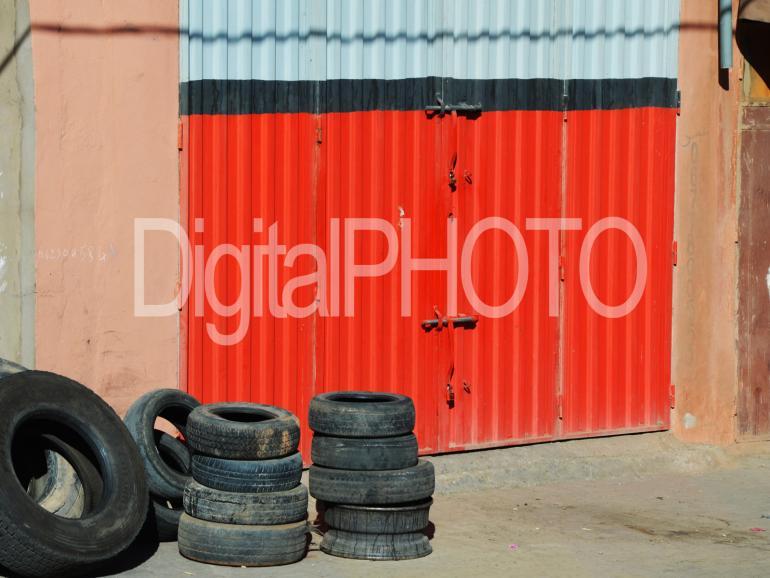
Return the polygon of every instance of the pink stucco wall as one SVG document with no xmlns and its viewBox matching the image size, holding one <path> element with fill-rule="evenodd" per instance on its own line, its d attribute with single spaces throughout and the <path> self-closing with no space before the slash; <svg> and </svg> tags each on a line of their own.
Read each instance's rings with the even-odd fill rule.
<svg viewBox="0 0 770 578">
<path fill-rule="evenodd" d="M 134 217 L 162 217 L 179 219 L 179 199 L 177 133 L 178 103 L 178 3 L 174 1 L 37 0 L 30 2 L 36 107 L 36 240 L 37 246 L 36 367 L 56 371 L 82 381 L 108 400 L 121 413 L 143 390 L 178 386 L 178 320 L 175 316 L 159 319 L 135 318 L 133 310 Z M 148 302 L 167 302 L 173 296 L 178 276 L 177 254 L 169 236 L 148 237 L 147 294 Z"/>
</svg>

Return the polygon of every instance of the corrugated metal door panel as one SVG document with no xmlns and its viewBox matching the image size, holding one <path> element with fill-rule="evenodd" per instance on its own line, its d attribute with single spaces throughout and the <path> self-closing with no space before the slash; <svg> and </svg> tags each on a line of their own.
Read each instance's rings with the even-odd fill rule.
<svg viewBox="0 0 770 578">
<path fill-rule="evenodd" d="M 239 93 L 223 93 L 205 96 L 203 105 L 218 113 L 189 115 L 188 229 L 192 244 L 203 247 L 202 261 L 208 263 L 215 248 L 230 244 L 235 248 L 267 244 L 269 225 L 278 223 L 277 241 L 289 247 L 316 240 L 314 162 L 317 123 L 311 114 L 281 115 L 237 114 Z M 314 328 L 313 318 L 275 317 L 269 309 L 270 284 L 266 275 L 257 276 L 259 285 L 253 286 L 251 267 L 238 268 L 233 257 L 227 256 L 206 276 L 198 263 L 194 267 L 196 275 L 188 305 L 188 390 L 205 402 L 244 400 L 278 404 L 302 416 L 312 391 Z M 185 80 L 259 78 L 297 80 L 311 65 L 300 67 L 314 47 L 314 37 L 294 29 L 306 2 L 255 3 L 245 0 L 213 3 L 191 0 L 186 8 L 187 45 Z M 235 344 L 223 345 L 212 340 L 212 331 L 227 335 L 235 333 L 242 319 L 226 307 L 237 300 L 243 287 L 249 296 L 248 303 L 261 308 L 263 314 L 251 317 L 248 330 Z M 276 287 L 282 287 L 289 278 L 308 272 L 313 266 L 300 259 L 294 268 L 276 267 Z M 269 98 L 272 102 L 291 99 L 279 86 Z M 308 300 L 307 290 L 297 290 L 296 301 Z M 212 292 L 222 305 L 215 309 L 211 303 Z M 224 85 L 226 91 L 238 86 Z M 203 289 L 210 283 L 214 290 Z M 254 219 L 262 220 L 258 228 Z"/>
<path fill-rule="evenodd" d="M 643 108 L 612 111 L 579 111 L 569 113 L 567 213 L 585 222 L 584 229 L 566 236 L 565 305 L 564 434 L 570 435 L 627 430 L 666 429 L 669 423 L 670 332 L 675 111 L 670 109 Z M 589 226 L 608 215 L 627 219 L 638 231 L 646 248 L 647 283 L 641 299 L 631 313 L 618 318 L 608 318 L 597 313 L 587 302 L 582 282 L 580 256 Z M 612 306 L 623 304 L 633 292 L 637 277 L 636 254 L 627 234 L 611 228 L 597 238 L 590 253 L 590 284 L 599 301 Z"/>
<path fill-rule="evenodd" d="M 324 225 L 319 232 L 319 239 L 328 240 L 331 219 L 339 219 L 341 239 L 345 240 L 344 219 L 371 217 L 382 219 L 403 234 L 404 221 L 409 218 L 414 233 L 412 251 L 415 257 L 439 257 L 446 254 L 446 234 L 437 182 L 439 143 L 438 120 L 427 120 L 424 112 L 373 111 L 327 114 L 324 120 L 324 187 L 319 214 Z M 355 308 L 347 315 L 342 307 L 341 316 L 319 317 L 317 390 L 357 389 L 402 392 L 414 398 L 418 417 L 416 431 L 423 451 L 437 451 L 437 400 L 442 392 L 438 377 L 437 344 L 420 329 L 420 320 L 433 315 L 433 307 L 444 302 L 446 281 L 441 273 L 417 272 L 412 275 L 412 315 L 401 316 L 400 277 L 397 266 L 389 276 L 355 280 L 353 293 L 345 291 L 345 300 L 355 299 Z M 343 243 L 339 279 L 343 287 L 347 258 L 354 258 L 356 264 L 379 263 L 386 259 L 388 248 L 384 235 L 378 232 L 362 231 L 355 234 L 353 243 Z"/>
<path fill-rule="evenodd" d="M 416 432 L 423 452 L 435 452 L 438 448 L 437 402 L 441 392 L 436 343 L 420 330 L 420 320 L 433 315 L 433 307 L 444 302 L 446 281 L 441 273 L 419 272 L 412 275 L 412 314 L 401 315 L 401 281 L 397 265 L 388 276 L 355 280 L 352 294 L 345 289 L 346 260 L 350 254 L 357 264 L 380 263 L 387 257 L 388 247 L 383 233 L 367 231 L 355 233 L 353 244 L 344 242 L 346 218 L 380 218 L 402 234 L 405 221 L 410 220 L 414 234 L 413 253 L 415 257 L 439 257 L 446 254 L 446 236 L 437 170 L 440 163 L 440 119 L 429 119 L 422 110 L 367 110 L 367 99 L 384 97 L 370 90 L 346 91 L 349 85 L 340 83 L 340 93 L 326 96 L 344 101 L 342 108 L 358 112 L 330 112 L 323 116 L 323 144 L 319 214 L 319 239 L 328 255 L 334 253 L 329 243 L 332 223 L 339 223 L 342 248 L 338 278 L 345 302 L 354 298 L 355 308 L 347 314 L 342 303 L 339 316 L 318 317 L 316 392 L 357 389 L 400 392 L 413 397 L 417 411 Z M 441 77 L 439 2 L 432 1 L 402 2 L 327 2 L 327 78 L 332 79 L 397 79 Z"/>
<path fill-rule="evenodd" d="M 236 246 L 266 244 L 268 224 L 278 222 L 279 243 L 290 246 L 314 242 L 316 228 L 312 208 L 315 201 L 312 162 L 315 127 L 312 115 L 219 115 L 190 117 L 190 156 L 201 154 L 190 175 L 190 213 L 193 225 L 190 235 L 194 244 L 205 248 L 203 259 L 210 262 L 213 247 L 229 244 Z M 194 284 L 191 297 L 191 348 L 195 353 L 189 360 L 191 391 L 205 401 L 259 399 L 271 401 L 299 412 L 303 386 L 312 382 L 313 318 L 278 318 L 268 313 L 271 287 L 266 276 L 261 276 L 261 297 L 256 301 L 266 314 L 253 318 L 244 337 L 233 345 L 220 345 L 211 339 L 211 330 L 227 336 L 236 333 L 240 317 L 214 310 L 210 302 L 212 293 L 208 288 L 202 316 L 195 315 L 196 300 L 202 296 L 203 285 Z M 234 303 L 239 296 L 243 280 L 231 257 L 224 257 L 208 276 L 222 307 Z M 295 268 L 276 269 L 276 287 L 283 287 L 290 278 L 310 272 L 311 266 L 300 260 Z M 298 303 L 308 301 L 307 291 L 300 289 L 294 297 Z M 254 216 L 262 220 L 264 231 L 253 233 Z M 194 230 L 195 219 L 201 219 L 204 225 L 202 233 Z M 246 279 L 246 291 L 250 294 L 257 289 Z M 251 267 L 243 267 L 247 275 Z"/>
<path fill-rule="evenodd" d="M 606 93 L 598 94 L 593 107 L 567 112 L 566 215 L 583 219 L 583 230 L 565 235 L 563 419 L 563 436 L 570 437 L 625 431 L 644 431 L 669 428 L 673 211 L 676 111 L 670 103 L 674 99 L 677 59 L 678 2 L 667 0 L 644 2 L 601 0 L 577 0 L 573 6 L 573 32 L 570 83 L 586 79 L 605 79 Z M 581 251 L 589 228 L 605 217 L 621 217 L 631 224 L 644 242 L 647 279 L 640 301 L 630 313 L 614 319 L 598 314 L 588 303 L 581 276 Z M 636 252 L 627 234 L 613 228 L 599 235 L 587 256 L 591 288 L 602 303 L 613 306 L 621 304 L 632 295 L 638 272 Z M 613 104 L 612 86 L 619 87 L 618 79 L 648 79 L 626 87 L 627 99 L 635 106 L 619 108 Z M 647 99 L 668 102 L 666 107 L 643 105 Z M 569 95 L 580 94 L 578 86 Z"/>
<path fill-rule="evenodd" d="M 449 417 L 449 431 L 441 449 L 447 450 L 486 446 L 494 443 L 548 439 L 556 434 L 556 382 L 558 366 L 558 317 L 549 317 L 548 238 L 546 232 L 526 230 L 526 219 L 533 216 L 558 217 L 560 213 L 562 112 L 484 112 L 477 120 L 457 119 L 459 183 L 453 203 L 461 239 L 467 239 L 472 227 L 486 217 L 503 217 L 518 227 L 526 244 L 529 274 L 524 298 L 513 312 L 501 318 L 482 317 L 474 330 L 454 330 L 454 385 L 456 400 L 454 408 L 442 406 Z M 501 231 L 489 231 L 481 236 L 475 246 L 471 269 L 473 287 L 483 302 L 494 306 L 505 303 L 513 293 L 522 270 L 512 240 Z M 473 313 L 465 290 L 461 293 L 460 313 Z"/>
<path fill-rule="evenodd" d="M 485 110 L 479 115 L 451 116 L 444 121 L 444 148 L 457 153 L 458 190 L 448 193 L 451 210 L 457 220 L 459 240 L 467 239 L 474 225 L 487 217 L 500 217 L 513 223 L 522 232 L 527 251 L 528 287 L 517 309 L 501 318 L 481 317 L 475 329 L 456 329 L 452 335 L 438 335 L 434 338 L 444 341 L 442 365 L 455 367 L 451 382 L 455 395 L 455 404 L 440 403 L 441 451 L 550 439 L 556 435 L 556 396 L 559 342 L 558 317 L 548 315 L 548 237 L 543 231 L 526 231 L 527 217 L 559 217 L 561 210 L 562 111 L 548 110 L 548 97 L 538 103 L 536 97 L 531 110 Z M 527 79 L 545 83 L 528 86 L 546 92 L 548 79 L 564 79 L 566 67 L 568 9 L 563 1 L 529 2 L 473 2 L 454 0 L 446 12 L 448 34 L 445 41 L 446 75 L 456 79 Z M 499 306 L 510 298 L 523 271 L 513 243 L 504 232 L 494 230 L 484 233 L 474 247 L 471 269 L 472 285 L 482 302 Z M 450 80 L 449 101 L 478 102 L 482 97 L 471 90 L 465 93 Z M 466 291 L 460 291 L 460 313 L 475 313 Z M 557 103 L 562 87 L 556 82 Z"/>
</svg>

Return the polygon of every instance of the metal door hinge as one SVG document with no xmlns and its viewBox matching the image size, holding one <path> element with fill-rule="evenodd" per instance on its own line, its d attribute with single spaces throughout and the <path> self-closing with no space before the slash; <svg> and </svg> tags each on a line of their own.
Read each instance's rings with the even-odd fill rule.
<svg viewBox="0 0 770 578">
<path fill-rule="evenodd" d="M 181 120 L 178 123 L 178 150 L 183 150 L 184 146 L 184 126 Z"/>
<path fill-rule="evenodd" d="M 483 107 L 481 103 L 470 103 L 462 102 L 454 104 L 449 104 L 445 103 L 442 97 L 439 93 L 436 93 L 435 98 L 437 104 L 433 105 L 428 105 L 423 109 L 430 115 L 436 115 L 442 118 L 445 114 L 452 113 L 463 114 L 471 116 L 477 116 L 481 114 L 483 110 Z"/>
<path fill-rule="evenodd" d="M 561 420 L 563 419 L 563 394 L 557 394 L 557 411 L 558 419 Z"/>
</svg>

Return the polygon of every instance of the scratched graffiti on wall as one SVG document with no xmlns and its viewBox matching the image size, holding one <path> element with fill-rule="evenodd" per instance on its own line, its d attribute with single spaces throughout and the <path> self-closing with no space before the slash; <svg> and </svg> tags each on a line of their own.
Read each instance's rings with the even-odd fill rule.
<svg viewBox="0 0 770 578">
<path fill-rule="evenodd" d="M 68 260 L 79 261 L 85 263 L 104 264 L 117 256 L 118 252 L 114 244 L 110 243 L 108 246 L 94 245 L 84 245 L 76 247 L 57 247 L 37 250 L 37 261 L 63 261 Z"/>
</svg>

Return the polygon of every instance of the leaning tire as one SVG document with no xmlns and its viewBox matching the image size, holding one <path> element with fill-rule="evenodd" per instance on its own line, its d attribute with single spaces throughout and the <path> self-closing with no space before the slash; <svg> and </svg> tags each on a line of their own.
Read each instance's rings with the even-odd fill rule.
<svg viewBox="0 0 770 578">
<path fill-rule="evenodd" d="M 244 403 L 222 403 L 202 406 L 193 411 L 189 418 L 187 435 L 189 445 L 196 453 L 229 459 L 256 460 L 278 458 L 295 453 L 298 448 L 300 436 L 299 424 L 295 416 L 286 410 L 272 406 Z"/>
<path fill-rule="evenodd" d="M 373 534 L 401 534 L 422 532 L 429 524 L 429 511 L 432 504 L 432 498 L 417 503 L 390 507 L 377 507 L 322 503 L 319 508 L 323 513 L 323 519 L 330 528 L 351 532 Z"/>
<path fill-rule="evenodd" d="M 60 453 L 52 450 L 46 450 L 45 454 L 47 465 L 47 473 L 42 479 L 36 480 L 32 487 L 28 487 L 28 494 L 44 509 L 58 516 L 73 519 L 81 517 L 86 509 L 84 489 L 75 469 Z"/>
<path fill-rule="evenodd" d="M 161 542 L 168 542 L 177 540 L 179 523 L 183 510 L 181 506 L 170 503 L 161 503 L 157 499 L 153 499 L 151 506 L 152 510 L 150 514 L 154 526 L 153 537 Z"/>
<path fill-rule="evenodd" d="M 177 539 L 178 528 L 180 517 L 183 512 L 182 498 L 167 498 L 153 497 L 148 523 L 152 525 L 151 531 L 154 538 L 162 542 L 173 541 Z M 187 480 L 191 480 L 191 458 L 188 448 L 179 440 L 163 432 L 156 430 L 155 434 L 156 446 L 161 457 L 166 465 L 185 476 Z"/>
<path fill-rule="evenodd" d="M 413 431 L 415 424 L 415 410 L 412 400 L 407 396 L 388 393 L 364 392 L 336 392 L 320 394 L 311 400 L 309 412 L 309 426 L 314 432 L 333 436 L 362 438 L 401 436 Z"/>
<path fill-rule="evenodd" d="M 182 555 L 193 560 L 210 564 L 253 567 L 282 565 L 297 562 L 305 556 L 307 548 L 307 521 L 290 524 L 266 526 L 254 525 L 237 525 L 223 524 L 197 519 L 183 513 L 179 527 L 179 550 Z"/>
<path fill-rule="evenodd" d="M 150 492 L 156 497 L 169 500 L 174 499 L 181 500 L 189 475 L 169 466 L 161 455 L 157 445 L 157 434 L 154 425 L 158 417 L 166 419 L 184 434 L 187 428 L 188 416 L 200 403 L 193 397 L 181 391 L 173 389 L 162 389 L 142 395 L 129 409 L 125 418 L 126 425 L 137 445 L 144 462 Z"/>
<path fill-rule="evenodd" d="M 331 555 L 346 558 L 380 561 L 389 560 L 405 560 L 419 558 L 429 555 L 432 551 L 428 537 L 420 533 L 396 534 L 362 534 L 332 529 L 325 533 L 320 546 L 321 551 Z"/>
<path fill-rule="evenodd" d="M 69 379 L 50 373 L 28 371 L 6 377 L 0 389 L 0 438 L 7 443 L 0 444 L 0 564 L 16 573 L 32 576 L 61 575 L 114 557 L 130 545 L 144 523 L 148 506 L 148 494 L 141 457 L 128 431 L 113 410 L 90 390 Z M 29 498 L 16 477 L 14 457 L 24 453 L 30 442 L 46 434 L 64 441 L 61 448 L 62 454 L 75 468 L 93 505 L 78 519 L 63 518 L 46 511 Z M 91 481 L 93 472 L 97 475 L 99 484 Z"/>
<path fill-rule="evenodd" d="M 265 460 L 231 460 L 194 454 L 192 462 L 192 474 L 195 481 L 207 487 L 228 492 L 253 493 L 275 492 L 290 490 L 300 484 L 302 472 L 302 459 L 299 452 L 287 457 Z"/>
<path fill-rule="evenodd" d="M 420 459 L 416 466 L 399 470 L 373 471 L 342 470 L 311 466 L 309 476 L 309 484 L 310 494 L 317 499 L 327 502 L 360 505 L 385 505 L 419 501 L 431 497 L 435 487 L 435 477 L 433 464 Z"/>
<path fill-rule="evenodd" d="M 311 457 L 314 464 L 328 468 L 354 470 L 394 470 L 415 466 L 418 461 L 418 443 L 416 437 L 411 433 L 404 436 L 381 438 L 344 438 L 328 436 L 317 434 L 313 437 Z"/>
<path fill-rule="evenodd" d="M 278 525 L 300 521 L 307 517 L 308 499 L 308 492 L 303 484 L 288 490 L 278 492 L 252 493 L 225 492 L 204 486 L 193 480 L 186 487 L 184 498 L 184 510 L 193 517 L 202 520 L 227 524 L 252 525 Z"/>
</svg>

